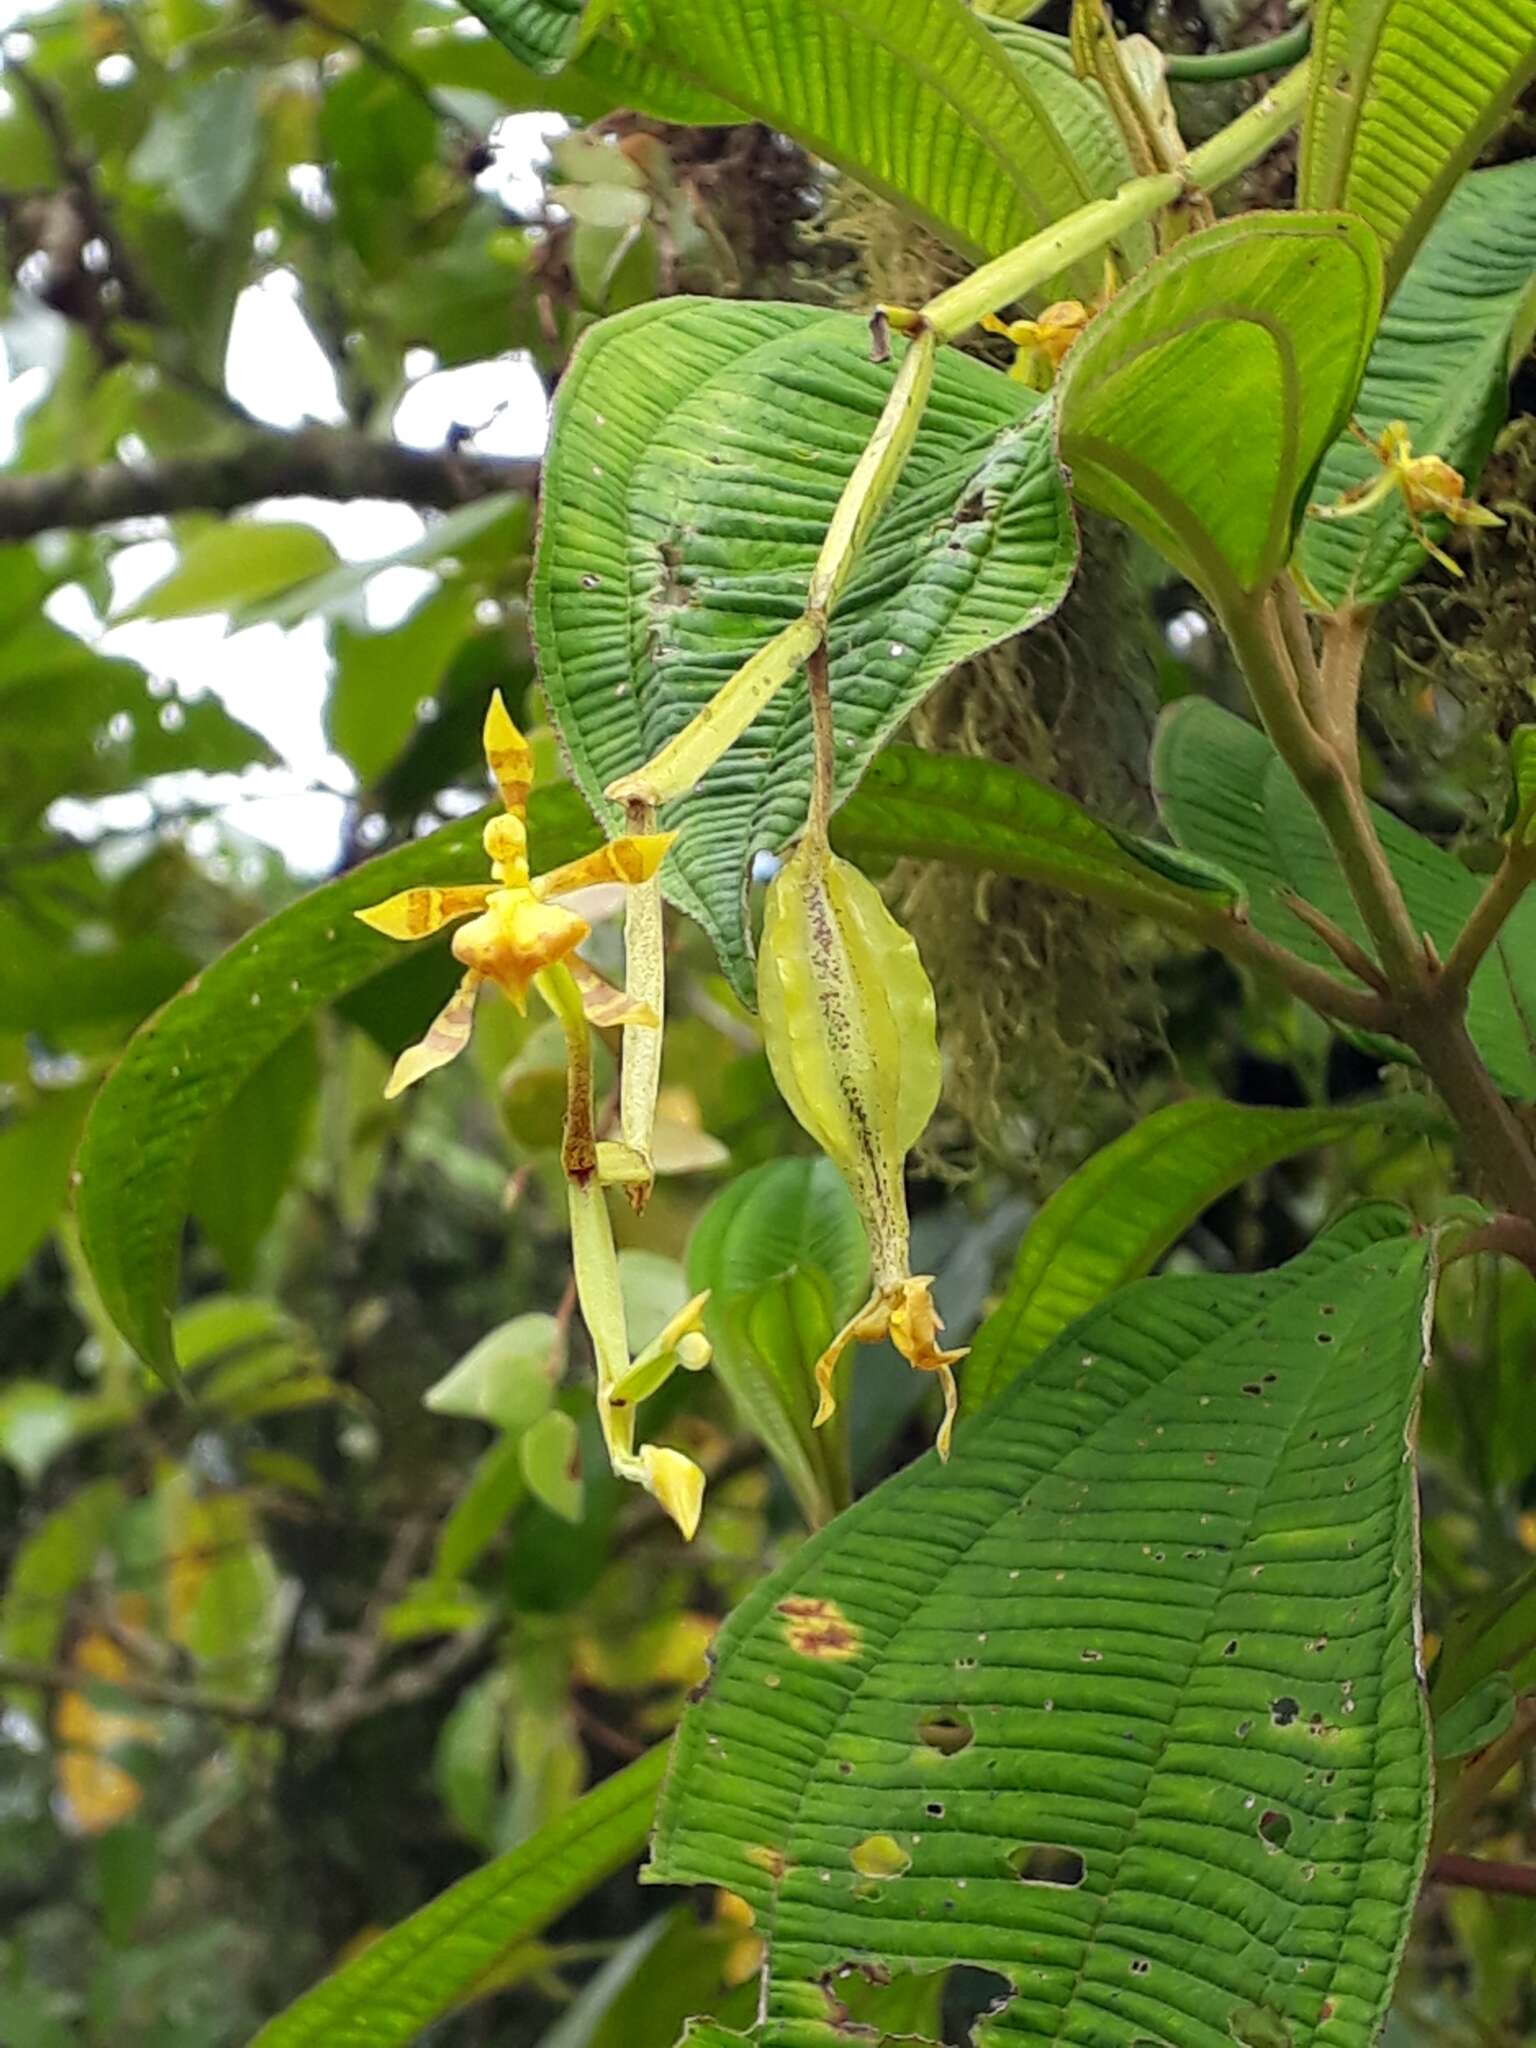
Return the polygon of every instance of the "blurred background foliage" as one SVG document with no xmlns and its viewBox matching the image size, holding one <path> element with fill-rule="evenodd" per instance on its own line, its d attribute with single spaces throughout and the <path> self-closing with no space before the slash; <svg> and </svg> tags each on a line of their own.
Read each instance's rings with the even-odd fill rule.
<svg viewBox="0 0 1536 2048">
<path fill-rule="evenodd" d="M 221 2048 L 485 1856 L 515 1844 L 672 1726 L 721 1615 L 843 1497 L 929 1442 L 924 1387 L 887 1355 L 862 1359 L 846 1441 L 765 1441 L 752 1374 L 802 1374 L 864 1276 L 856 1221 L 773 1092 L 757 1034 L 692 930 L 676 928 L 657 1198 L 622 1227 L 633 1339 L 713 1282 L 720 1371 L 671 1381 L 656 1422 L 712 1473 L 703 1533 L 691 1549 L 596 1456 L 555 1164 L 564 1069 L 552 1029 L 487 1003 L 469 1061 L 401 1105 L 380 1100 L 388 1064 L 442 1000 L 444 956 L 428 947 L 289 1040 L 225 1114 L 197 1174 L 178 1342 L 188 1384 L 171 1394 L 129 1355 L 95 1303 L 67 1213 L 71 1155 L 93 1087 L 135 1026 L 204 962 L 316 879 L 483 801 L 477 729 L 491 688 L 541 726 L 523 606 L 543 397 L 593 318 L 681 290 L 858 302 L 941 261 L 887 212 L 760 127 L 690 128 L 612 111 L 602 79 L 537 80 L 438 0 L 75 0 L 12 17 L 0 90 L 6 461 L 0 503 L 0 2028 L 5 2048 Z M 913 1195 L 916 1268 L 933 1271 L 952 1336 L 973 1332 L 1037 1203 L 1099 1144 L 1192 1091 L 1285 1106 L 1370 1098 L 1378 1068 L 1278 994 L 1244 987 L 1223 963 L 1028 889 L 899 881 L 940 980 L 952 1089 Z M 1479 862 L 1497 827 L 1488 763 L 1536 684 L 1536 380 L 1526 367 L 1489 489 L 1511 523 L 1477 541 L 1465 587 L 1434 578 L 1401 599 L 1369 707 L 1378 791 Z M 1145 824 L 1144 741 L 1157 702 L 1231 683 L 1193 597 L 1105 541 L 1052 639 L 940 693 L 924 736 L 1017 759 Z M 1427 1616 L 1536 1610 L 1536 1280 L 1487 1260 L 1452 1273 L 1424 1425 Z M 601 1887 L 431 2038 L 454 2047 L 668 2048 L 687 2013 L 746 2014 L 756 1945 L 733 1900 L 647 1898 L 626 1873 Z M 1536 2040 L 1536 1905 L 1433 1888 L 1425 1898 L 1390 2040 L 1451 2045 Z M 1379 1129 L 1255 1177 L 1202 1216 L 1172 1256 L 1184 1268 L 1251 1269 L 1287 1256 L 1350 1193 L 1437 1203 L 1447 1164 L 1434 1138 Z M 1132 21 L 1181 49 L 1274 32 L 1276 8 L 1157 3 Z M 1536 1857 L 1529 1783 L 1511 1778 L 1489 1815 L 1486 1854 Z M 885 2022 L 964 2038 L 965 1985 Z M 1284 151 L 1246 195 L 1284 194 Z"/>
</svg>

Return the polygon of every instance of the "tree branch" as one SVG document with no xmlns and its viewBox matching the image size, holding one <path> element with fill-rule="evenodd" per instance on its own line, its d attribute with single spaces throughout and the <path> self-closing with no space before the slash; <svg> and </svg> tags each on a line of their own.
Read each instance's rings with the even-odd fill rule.
<svg viewBox="0 0 1536 2048">
<path fill-rule="evenodd" d="M 19 541 L 55 528 L 91 528 L 129 519 L 200 510 L 228 512 L 264 499 L 304 495 L 340 500 L 367 497 L 401 500 L 424 508 L 447 509 L 497 492 L 533 490 L 539 469 L 535 461 L 486 457 L 453 450 L 419 450 L 346 430 L 311 428 L 292 433 L 274 431 L 250 437 L 223 452 L 141 464 L 110 464 L 92 468 L 0 477 L 0 541 Z"/>
<path fill-rule="evenodd" d="M 427 1656 L 391 1672 L 363 1691 L 343 1683 L 335 1692 L 312 1701 L 280 1697 L 246 1700 L 206 1692 L 195 1686 L 136 1675 L 106 1680 L 75 1668 L 0 1656 L 0 1687 L 32 1688 L 51 1695 L 79 1692 L 114 1696 L 146 1706 L 187 1713 L 237 1724 L 272 1727 L 303 1734 L 334 1738 L 364 1720 L 431 1696 L 482 1653 L 493 1635 L 490 1625 L 481 1625 L 447 1638 Z"/>
</svg>

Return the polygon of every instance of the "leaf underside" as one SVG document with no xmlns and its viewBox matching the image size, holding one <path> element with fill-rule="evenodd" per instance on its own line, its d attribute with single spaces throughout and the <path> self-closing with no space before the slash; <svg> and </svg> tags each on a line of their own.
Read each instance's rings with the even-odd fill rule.
<svg viewBox="0 0 1536 2048">
<path fill-rule="evenodd" d="M 1143 272 L 1098 316 L 1069 355 L 1060 387 L 1061 449 L 1077 498 L 1128 523 L 1225 611 L 1278 574 L 1290 551 L 1292 531 L 1316 464 L 1345 424 L 1377 313 L 1379 270 L 1373 239 L 1362 225 L 1339 215 L 1248 214 L 1188 239 Z"/>
<path fill-rule="evenodd" d="M 1530 333 L 1532 281 L 1536 274 L 1536 159 L 1470 174 L 1452 195 L 1384 315 L 1354 408 L 1355 421 L 1373 439 L 1394 420 L 1407 424 L 1416 454 L 1438 454 L 1474 482 L 1506 414 L 1508 377 Z M 1298 548 L 1300 565 L 1313 588 L 1329 607 L 1384 602 L 1420 567 L 1425 552 L 1413 533 L 1398 493 L 1359 518 L 1305 523 Z M 1351 488 L 1371 482 L 1380 472 L 1375 455 L 1348 433 L 1328 451 L 1312 492 L 1314 506 L 1334 506 Z"/>
<path fill-rule="evenodd" d="M 1536 0 L 1372 0 L 1321 0 L 1314 28 L 1311 95 L 1303 130 L 1297 205 L 1342 209 L 1367 221 L 1383 245 L 1389 288 L 1402 276 L 1444 199 L 1536 71 Z"/>
<path fill-rule="evenodd" d="M 1153 780 L 1161 816 L 1177 843 L 1239 875 L 1250 893 L 1250 914 L 1257 929 L 1320 966 L 1339 971 L 1333 955 L 1286 907 L 1279 892 L 1288 888 L 1319 909 L 1364 946 L 1369 940 L 1310 804 L 1262 732 L 1206 700 L 1190 698 L 1165 713 L 1154 745 Z M 1468 1030 L 1503 1093 L 1536 1101 L 1536 902 L 1528 897 L 1518 905 L 1472 980 L 1468 1008 Z M 1428 933 L 1444 958 L 1481 893 L 1482 883 L 1453 856 L 1375 805 L 1373 820 L 1416 927 Z"/>
<path fill-rule="evenodd" d="M 728 1886 L 748 1899 L 769 1945 L 762 2042 L 797 2048 L 833 2042 L 837 1973 L 845 1967 L 916 1971 L 962 1960 L 1003 1973 L 1013 1994 L 976 2035 L 983 2048 L 1093 2041 L 1095 2048 L 1231 2048 L 1232 2040 L 1367 2048 L 1390 1993 L 1424 1851 L 1429 1802 L 1426 1716 L 1414 1665 L 1415 1515 L 1409 1429 L 1422 1361 L 1430 1256 L 1393 1210 L 1356 1209 L 1289 1266 L 1258 1277 L 1153 1279 L 1127 1289 L 1076 1325 L 959 1436 L 949 1465 L 923 1457 L 811 1541 L 725 1624 L 708 1693 L 685 1717 L 662 1798 L 653 1876 Z"/>
<path fill-rule="evenodd" d="M 868 328 L 857 318 L 794 306 L 671 299 L 605 321 L 585 338 L 559 392 L 531 601 L 542 676 L 578 780 L 599 815 L 618 822 L 603 788 L 645 762 L 695 715 L 749 655 L 801 612 L 811 569 L 841 490 L 878 419 L 894 371 L 870 362 Z M 1077 560 L 1076 531 L 1054 457 L 1049 409 L 1033 394 L 968 357 L 941 356 L 930 403 L 905 473 L 833 618 L 829 647 L 840 797 L 852 788 L 878 745 L 953 666 L 1049 615 L 1064 594 Z M 803 825 L 810 788 L 811 738 L 803 679 L 789 683 L 693 792 L 665 808 L 664 823 L 683 831 L 662 872 L 668 895 L 705 925 L 737 990 L 750 1000 L 753 983 L 744 889 L 753 853 L 782 847 Z"/>
</svg>

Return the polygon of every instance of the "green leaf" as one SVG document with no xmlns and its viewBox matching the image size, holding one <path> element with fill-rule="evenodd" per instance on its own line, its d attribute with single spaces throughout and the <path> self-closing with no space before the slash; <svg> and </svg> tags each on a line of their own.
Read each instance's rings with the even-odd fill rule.
<svg viewBox="0 0 1536 2048">
<path fill-rule="evenodd" d="M 1407 425 L 1416 454 L 1441 456 L 1473 483 L 1506 416 L 1508 380 L 1528 344 L 1536 305 L 1536 161 L 1527 160 L 1472 174 L 1455 190 L 1386 310 L 1353 412 L 1359 425 L 1373 440 L 1394 420 Z M 1424 559 L 1397 491 L 1367 513 L 1340 520 L 1308 520 L 1298 548 L 1300 566 L 1315 591 L 1331 608 L 1383 602 L 1417 571 Z M 1312 493 L 1313 507 L 1328 507 L 1381 474 L 1376 456 L 1348 433 L 1328 451 Z M 1442 538 L 1445 521 L 1430 518 L 1433 535 Z"/>
<path fill-rule="evenodd" d="M 402 950 L 359 923 L 352 913 L 417 882 L 474 880 L 484 873 L 480 818 L 472 816 L 354 870 L 269 919 L 231 947 L 140 1029 L 94 1099 L 78 1157 L 77 1209 L 83 1247 L 112 1321 L 140 1355 L 168 1377 L 176 1370 L 169 1325 L 194 1166 L 211 1126 L 254 1073 L 324 1005 L 338 1001 L 402 962 Z M 573 791 L 535 792 L 530 811 L 534 860 L 543 868 L 575 855 L 592 844 L 591 819 Z M 454 968 L 443 949 L 442 1001 L 453 986 Z"/>
<path fill-rule="evenodd" d="M 1209 1205 L 1247 1178 L 1287 1158 L 1389 1122 L 1395 1114 L 1411 1120 L 1418 1104 L 1389 1103 L 1361 1108 L 1285 1109 L 1240 1106 L 1220 1099 L 1197 1099 L 1164 1106 L 1094 1154 L 1041 1206 L 1024 1236 L 1005 1294 L 976 1337 L 961 1374 L 964 1412 L 980 1408 L 1037 1358 L 1072 1322 L 1107 1299 L 1117 1288 L 1146 1274 Z"/>
<path fill-rule="evenodd" d="M 423 2028 L 462 2001 L 513 1945 L 538 1933 L 591 1888 L 640 1852 L 668 1752 L 661 1744 L 583 1796 L 553 1823 L 509 1853 L 457 1884 L 327 1978 L 259 2032 L 250 2048 L 405 2048 Z"/>
<path fill-rule="evenodd" d="M 248 1700 L 261 1699 L 270 1689 L 280 1637 L 279 1579 L 275 1564 L 263 1540 L 250 1496 L 230 1490 L 197 1495 L 194 1483 L 182 1469 L 168 1483 L 162 1493 L 167 1555 L 178 1561 L 168 1573 L 172 1639 L 189 1653 L 212 1688 L 222 1696 Z"/>
<path fill-rule="evenodd" d="M 1089 91 L 1056 70 L 1016 64 L 959 0 L 779 0 L 768 10 L 744 0 L 619 0 L 603 8 L 604 30 L 582 53 L 584 71 L 610 42 L 786 133 L 903 209 L 965 255 L 993 256 L 1096 197 L 1108 196 L 1125 172 L 1110 173 L 1102 153 L 1082 161 L 1076 152 Z M 472 8 L 525 62 L 555 65 L 574 45 L 578 29 L 548 17 L 578 12 L 557 0 L 477 0 Z M 1097 289 L 1099 278 L 1085 274 L 1085 288 Z"/>
<path fill-rule="evenodd" d="M 1509 1727 L 1514 1717 L 1518 1696 L 1507 1672 L 1497 1672 L 1468 1690 L 1442 1714 L 1436 1713 L 1434 1725 L 1434 1752 L 1437 1762 L 1448 1762 L 1473 1753 L 1491 1743 Z"/>
<path fill-rule="evenodd" d="M 470 10 L 496 32 L 497 42 L 450 33 L 433 37 L 418 31 L 413 40 L 412 68 L 428 82 L 491 95 L 503 110 L 556 111 L 581 124 L 593 123 L 621 108 L 663 121 L 691 126 L 739 124 L 746 118 L 738 108 L 714 93 L 706 92 L 649 58 L 644 48 L 631 47 L 600 31 L 559 73 L 544 72 L 514 56 L 517 19 L 503 0 L 489 0 Z"/>
<path fill-rule="evenodd" d="M 337 556 L 330 542 L 312 526 L 250 519 L 231 519 L 205 526 L 182 547 L 177 566 L 123 613 L 125 619 L 169 619 L 231 610 L 278 594 L 337 565 Z"/>
<path fill-rule="evenodd" d="M 1365 361 L 1379 306 L 1379 264 L 1374 240 L 1362 224 L 1334 215 L 1248 214 L 1181 242 L 1120 292 L 1070 351 L 1060 384 L 1061 451 L 1078 498 L 1130 525 L 1225 612 L 1282 570 L 1317 462 L 1345 425 Z"/>
<path fill-rule="evenodd" d="M 862 783 L 837 814 L 832 834 L 838 850 L 853 860 L 933 858 L 1086 892 L 1134 912 L 1176 919 L 1241 903 L 1241 884 L 1212 864 L 1102 823 L 1052 786 L 985 758 L 928 752 L 894 744 L 875 757 Z"/>
<path fill-rule="evenodd" d="M 27 1378 L 9 1378 L 0 1390 L 0 1456 L 30 1487 L 77 1434 L 81 1402 L 50 1382 Z"/>
<path fill-rule="evenodd" d="M 1532 1567 L 1512 1582 L 1482 1596 L 1455 1612 L 1448 1626 L 1434 1667 L 1433 1704 L 1437 1717 L 1449 1715 L 1450 1710 L 1494 1675 L 1506 1675 L 1517 1693 L 1536 1687 L 1536 1567 Z"/>
<path fill-rule="evenodd" d="M 347 759 L 365 786 L 375 783 L 414 735 L 422 706 L 429 703 L 472 626 L 475 593 L 465 583 L 446 584 L 419 604 L 403 623 L 386 632 L 360 631 L 340 620 L 332 628 L 333 674 L 325 711 L 325 731 L 330 744 Z"/>
<path fill-rule="evenodd" d="M 812 566 L 840 492 L 877 421 L 893 372 L 870 362 L 868 328 L 853 316 L 793 306 L 671 299 L 617 316 L 587 333 L 558 391 L 532 599 L 542 678 L 582 788 L 603 817 L 618 818 L 603 788 L 642 765 L 700 709 L 743 661 L 801 611 Z M 830 669 L 838 737 L 838 793 L 847 794 L 881 741 L 955 664 L 1050 615 L 1076 566 L 1076 535 L 1051 446 L 1051 409 L 1018 384 L 955 352 L 945 352 L 909 464 L 831 623 Z M 798 680 L 786 686 L 695 791 L 666 808 L 666 823 L 684 830 L 663 871 L 663 887 L 708 930 L 738 991 L 749 998 L 753 978 L 742 891 L 753 853 L 782 846 L 804 823 L 812 758 L 807 697 Z"/>
<path fill-rule="evenodd" d="M 33 1103 L 0 1130 L 0 1292 L 17 1279 L 50 1234 L 66 1200 L 70 1165 L 89 1098 L 86 1088 L 41 1092 Z"/>
<path fill-rule="evenodd" d="M 487 1845 L 492 1839 L 502 1749 L 507 1717 L 507 1687 L 504 1672 L 493 1669 L 462 1692 L 443 1722 L 433 1755 L 433 1778 L 439 1797 L 458 1828 L 476 1844 Z"/>
<path fill-rule="evenodd" d="M 770 1947 L 764 2002 L 767 2041 L 820 2040 L 828 2012 L 821 1985 L 848 1965 L 919 1971 L 960 1959 L 1003 1973 L 1013 1992 L 989 2033 L 1029 2043 L 1244 2040 L 1257 1989 L 1290 2047 L 1368 2048 L 1380 2027 L 1417 1888 L 1429 1820 L 1428 1726 L 1413 1661 L 1417 1563 L 1413 1464 L 1402 1453 L 1418 1395 L 1432 1252 L 1398 1211 L 1358 1209 L 1291 1264 L 1264 1276 L 1164 1278 L 1137 1283 L 1083 1319 L 958 1436 L 948 1465 L 924 1456 L 799 1549 L 724 1625 L 709 1691 L 685 1716 L 660 1804 L 653 1873 L 664 1882 L 721 1884 L 745 1896 Z M 854 1852 L 887 1833 L 911 1865 L 883 1881 L 859 1877 Z"/>
<path fill-rule="evenodd" d="M 433 1576 L 452 1582 L 465 1578 L 506 1523 L 525 1493 L 519 1438 L 503 1436 L 477 1462 L 464 1489 L 442 1524 L 434 1553 Z"/>
<path fill-rule="evenodd" d="M 220 236 L 255 175 L 260 160 L 262 136 L 258 77 L 253 71 L 226 70 L 183 93 L 176 101 L 162 106 L 129 163 L 133 176 L 160 188 L 190 228 L 203 236 Z"/>
<path fill-rule="evenodd" d="M 267 622 L 289 627 L 354 604 L 373 577 L 394 566 L 440 569 L 446 574 L 461 555 L 487 546 L 509 558 L 522 552 L 529 502 L 521 493 L 503 492 L 484 497 L 431 518 L 421 536 L 388 553 L 362 562 L 335 563 L 334 555 L 299 580 L 270 592 L 254 592 L 239 608 L 234 622 L 239 628 Z"/>
<path fill-rule="evenodd" d="M 1153 778 L 1161 815 L 1178 844 L 1240 875 L 1249 892 L 1251 920 L 1258 930 L 1319 965 L 1339 972 L 1334 955 L 1285 906 L 1281 892 L 1289 889 L 1314 905 L 1365 947 L 1369 936 L 1347 892 L 1316 814 L 1262 732 L 1205 700 L 1189 697 L 1165 712 L 1154 747 Z M 1468 1030 L 1503 1093 L 1536 1101 L 1536 900 L 1528 896 L 1518 905 L 1471 981 Z M 1456 858 L 1375 805 L 1371 816 L 1416 928 L 1427 932 L 1444 958 L 1482 891 L 1482 884 Z"/>
<path fill-rule="evenodd" d="M 51 1664 L 56 1658 L 74 1594 L 92 1573 L 111 1526 L 126 1502 L 121 1481 L 110 1478 L 93 1481 L 75 1491 L 65 1503 L 24 1535 L 14 1559 L 0 1604 L 0 1656 L 28 1663 Z M 11 1688 L 7 1696 L 42 1727 L 47 1703 L 29 1688 Z"/>
<path fill-rule="evenodd" d="M 486 0 L 474 10 L 519 61 L 539 74 L 557 73 L 574 54 L 580 41 L 587 0 Z"/>
<path fill-rule="evenodd" d="M 253 1073 L 209 1129 L 193 1173 L 188 1204 L 236 1288 L 252 1284 L 256 1254 L 275 1217 L 309 1133 L 320 1076 L 319 1057 L 313 1029 L 296 1031 Z"/>
<path fill-rule="evenodd" d="M 1310 99 L 1303 130 L 1297 204 L 1306 208 L 1341 208 L 1367 221 L 1383 245 L 1389 289 L 1402 276 L 1453 186 L 1507 114 L 1536 70 L 1536 0 L 1462 0 L 1453 9 L 1424 4 L 1423 0 L 1320 0 L 1314 27 Z"/>
<path fill-rule="evenodd" d="M 820 1157 L 773 1160 L 740 1175 L 707 1206 L 695 1226 L 688 1248 L 689 1286 L 712 1291 L 705 1322 L 714 1350 L 713 1369 L 727 1389 L 743 1422 L 768 1448 L 811 1527 L 823 1524 L 848 1500 L 847 1442 L 839 1425 L 813 1430 L 812 1370 L 824 1349 L 866 1295 L 869 1251 L 856 1207 L 831 1162 Z"/>
<path fill-rule="evenodd" d="M 573 1416 L 554 1408 L 525 1431 L 520 1440 L 520 1462 L 523 1479 L 535 1499 L 566 1523 L 581 1523 L 585 1510 L 585 1491 L 581 1467 L 579 1428 Z"/>
<path fill-rule="evenodd" d="M 422 1396 L 424 1406 L 434 1412 L 486 1422 L 501 1430 L 515 1433 L 526 1429 L 547 1413 L 566 1364 L 566 1330 L 552 1315 L 528 1311 L 491 1330 Z"/>
</svg>

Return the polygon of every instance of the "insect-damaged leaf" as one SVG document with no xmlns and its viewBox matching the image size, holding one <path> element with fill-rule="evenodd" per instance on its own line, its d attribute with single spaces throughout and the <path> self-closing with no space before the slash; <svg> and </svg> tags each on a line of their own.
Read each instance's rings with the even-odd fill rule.
<svg viewBox="0 0 1536 2048">
<path fill-rule="evenodd" d="M 1405 1434 L 1417 1399 L 1432 1253 L 1393 1209 L 1356 1209 L 1292 1264 L 1262 1276 L 1153 1279 L 1126 1289 L 1077 1324 L 959 1436 L 949 1464 L 923 1457 L 808 1543 L 724 1625 L 710 1690 L 686 1715 L 661 1801 L 654 1876 L 727 1886 L 749 1900 L 769 1948 L 763 2043 L 820 2042 L 839 1969 L 865 1960 L 901 1973 L 963 1959 L 1003 1973 L 1014 1990 L 983 2038 L 1015 2048 L 1088 2040 L 1221 2045 L 1263 2012 L 1289 2047 L 1367 2048 L 1380 2025 L 1424 1854 L 1429 1805 L 1426 1714 L 1414 1669 L 1415 1509 Z M 854 1854 L 875 1833 L 912 1859 L 900 1875 L 861 1877 Z"/>
<path fill-rule="evenodd" d="M 802 611 L 811 568 L 842 488 L 877 421 L 894 372 L 869 360 L 869 330 L 855 317 L 796 306 L 669 300 L 620 315 L 589 332 L 559 390 L 532 598 L 543 680 L 583 790 L 607 818 L 618 817 L 602 790 L 645 762 L 704 706 L 738 666 Z M 829 644 L 840 797 L 853 787 L 876 747 L 952 666 L 1049 615 L 1064 594 L 1076 562 L 1076 534 L 1053 454 L 1049 409 L 1033 394 L 974 361 L 946 351 L 908 467 L 833 618 Z M 798 678 L 778 695 L 692 794 L 665 808 L 663 823 L 683 829 L 661 878 L 672 899 L 706 925 L 739 992 L 752 990 L 743 888 L 753 852 L 782 846 L 805 821 L 812 745 L 806 691 Z"/>
<path fill-rule="evenodd" d="M 1061 449 L 1079 498 L 1131 525 L 1226 613 L 1247 593 L 1267 585 L 1288 559 L 1293 529 L 1318 460 L 1345 425 L 1378 314 L 1380 265 L 1374 238 L 1362 224 L 1339 215 L 1260 214 L 1230 220 L 1189 239 L 1147 268 L 1098 315 L 1068 355 L 1060 389 Z"/>
</svg>

